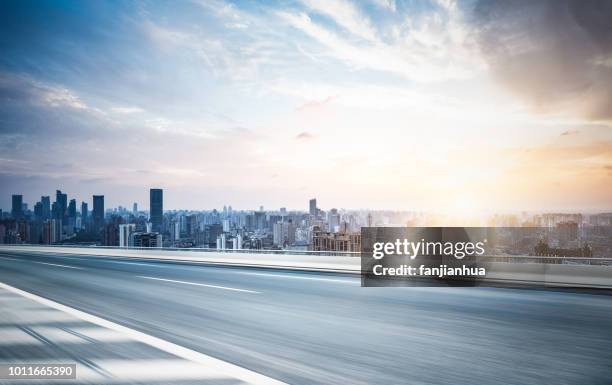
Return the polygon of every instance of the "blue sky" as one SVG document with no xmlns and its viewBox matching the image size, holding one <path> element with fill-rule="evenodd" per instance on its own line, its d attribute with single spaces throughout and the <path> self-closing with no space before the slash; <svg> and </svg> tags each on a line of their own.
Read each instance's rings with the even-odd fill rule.
<svg viewBox="0 0 612 385">
<path fill-rule="evenodd" d="M 228 204 L 241 208 L 284 206 L 302 208 L 310 197 L 317 196 L 324 207 L 358 207 L 450 210 L 489 207 L 504 209 L 610 208 L 611 163 L 609 83 L 612 58 L 604 20 L 611 7 L 598 4 L 603 22 L 576 2 L 567 1 L 567 7 L 523 2 L 512 8 L 499 1 L 453 1 L 319 0 L 265 2 L 212 1 L 98 1 L 84 2 L 4 1 L 0 6 L 0 182 L 0 207 L 8 207 L 11 193 L 23 193 L 30 204 L 59 188 L 84 201 L 95 193 L 105 194 L 110 205 L 146 204 L 148 187 L 165 187 L 168 208 L 210 208 Z"/>
</svg>

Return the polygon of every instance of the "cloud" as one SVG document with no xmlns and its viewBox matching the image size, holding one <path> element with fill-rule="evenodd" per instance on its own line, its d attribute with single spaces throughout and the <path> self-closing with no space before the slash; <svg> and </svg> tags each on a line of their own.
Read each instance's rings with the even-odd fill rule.
<svg viewBox="0 0 612 385">
<path fill-rule="evenodd" d="M 396 11 L 396 4 L 395 0 L 371 0 L 371 2 L 381 8 L 394 12 Z"/>
<path fill-rule="evenodd" d="M 495 78 L 511 91 L 522 98 L 535 109 L 542 112 L 568 112 L 592 120 L 612 120 L 612 35 L 609 30 L 612 17 L 612 1 L 552 0 L 530 1 L 480 0 L 474 9 L 474 33 L 483 54 Z"/>
<path fill-rule="evenodd" d="M 351 3 L 345 0 L 302 0 L 305 6 L 314 11 L 320 13 L 333 19 L 335 23 L 342 27 L 347 31 L 361 38 L 372 41 L 376 40 L 376 33 L 374 29 L 366 16 L 360 13 L 358 9 Z"/>
<path fill-rule="evenodd" d="M 393 32 L 391 37 L 384 39 L 366 31 L 365 24 L 349 27 L 350 22 L 342 21 L 343 25 L 355 35 L 362 37 L 364 41 L 356 41 L 339 33 L 305 12 L 277 11 L 276 15 L 287 24 L 301 31 L 323 47 L 321 52 L 339 60 L 343 65 L 355 70 L 372 70 L 397 75 L 409 80 L 420 83 L 442 82 L 451 79 L 464 79 L 472 77 L 475 73 L 483 68 L 483 64 L 467 40 L 467 36 L 462 14 L 458 8 L 453 6 L 437 6 L 431 14 L 408 18 L 402 23 L 389 23 Z M 340 25 L 341 20 L 333 19 Z"/>
<path fill-rule="evenodd" d="M 297 135 L 296 136 L 295 138 L 299 140 L 311 140 L 315 138 L 315 135 L 312 134 L 308 132 L 302 132 Z"/>
<path fill-rule="evenodd" d="M 580 132 L 579 130 L 571 129 L 572 130 L 567 130 L 561 133 L 560 136 L 564 136 L 575 135 L 579 133 Z"/>
<path fill-rule="evenodd" d="M 295 110 L 299 112 L 311 109 L 316 109 L 321 108 L 327 105 L 333 101 L 336 97 L 334 96 L 329 96 L 322 100 L 311 100 L 304 103 L 297 107 L 296 108 Z"/>
<path fill-rule="evenodd" d="M 141 108 L 137 107 L 114 107 L 110 109 L 112 110 L 110 111 L 121 114 L 126 114 L 141 113 L 145 111 Z"/>
</svg>

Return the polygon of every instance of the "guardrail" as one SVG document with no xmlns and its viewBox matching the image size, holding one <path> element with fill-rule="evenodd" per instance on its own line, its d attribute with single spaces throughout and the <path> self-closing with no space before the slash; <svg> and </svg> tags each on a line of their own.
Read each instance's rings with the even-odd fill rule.
<svg viewBox="0 0 612 385">
<path fill-rule="evenodd" d="M 361 252 L 337 251 L 288 250 L 288 249 L 279 250 L 273 249 L 218 249 L 193 247 L 189 248 L 169 247 L 152 248 L 146 247 L 125 247 L 93 245 L 67 245 L 59 244 L 53 245 L 31 244 L 20 243 L 22 244 L 2 244 L 6 246 L 41 247 L 50 248 L 77 248 L 110 250 L 163 251 L 194 252 L 231 254 L 255 254 L 288 255 L 325 256 L 354 257 L 361 257 Z M 504 254 L 502 255 L 482 256 L 482 260 L 490 262 L 525 263 L 591 265 L 612 266 L 612 258 L 590 257 L 537 256 Z"/>
<path fill-rule="evenodd" d="M 30 244 L 23 243 L 19 244 L 2 244 L 8 246 L 38 247 L 61 248 L 77 248 L 96 249 L 119 250 L 132 250 L 153 251 L 151 250 L 168 251 L 195 252 L 222 253 L 235 254 L 262 254 L 285 255 L 337 256 L 356 257 L 360 257 L 361 252 L 337 251 L 322 251 L 300 250 L 291 250 L 285 249 L 281 250 L 271 249 L 223 249 L 201 248 L 194 247 L 190 248 L 166 247 L 153 248 L 147 247 L 130 247 L 108 246 L 93 245 L 57 244 L 52 245 L 40 244 Z"/>
</svg>

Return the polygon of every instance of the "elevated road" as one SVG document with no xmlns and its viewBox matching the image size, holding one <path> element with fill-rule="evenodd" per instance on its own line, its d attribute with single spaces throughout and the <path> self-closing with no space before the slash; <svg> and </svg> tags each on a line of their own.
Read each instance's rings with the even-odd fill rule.
<svg viewBox="0 0 612 385">
<path fill-rule="evenodd" d="M 69 254 L 17 253 L 3 250 L 0 254 L 0 282 L 12 287 L 163 341 L 276 381 L 296 384 L 607 384 L 612 376 L 612 296 L 596 293 L 544 290 L 481 288 L 361 288 L 359 278 L 346 274 L 222 266 L 180 264 L 169 261 L 122 260 Z M 63 359 L 67 357 L 50 357 L 35 348 L 25 349 L 8 339 L 0 342 L 0 361 Z M 94 362 L 105 360 L 104 352 L 93 348 L 77 350 L 80 358 Z M 39 318 L 20 317 L 17 321 L 1 324 L 0 328 L 18 327 L 35 328 Z M 147 359 L 152 363 L 160 358 L 147 352 L 132 356 L 126 353 L 123 357 L 126 363 L 133 359 L 142 361 L 144 374 Z M 48 321 L 47 328 L 62 328 L 61 320 Z M 232 383 L 214 377 L 210 383 Z M 61 352 L 70 358 L 70 347 Z M 154 383 L 150 378 L 142 383 Z M 172 383 L 168 377 L 163 383 Z"/>
</svg>

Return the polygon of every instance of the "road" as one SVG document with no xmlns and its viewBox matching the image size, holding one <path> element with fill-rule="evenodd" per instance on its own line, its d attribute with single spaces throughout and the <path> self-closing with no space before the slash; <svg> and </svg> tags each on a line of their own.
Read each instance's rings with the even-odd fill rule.
<svg viewBox="0 0 612 385">
<path fill-rule="evenodd" d="M 612 375 L 612 297 L 603 294 L 545 290 L 486 288 L 361 288 L 359 278 L 347 275 L 265 269 L 214 266 L 55 254 L 1 252 L 0 257 L 0 282 L 243 368 L 291 384 L 608 384 Z M 17 349 L 6 349 L 0 360 L 12 359 Z"/>
</svg>

